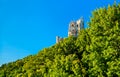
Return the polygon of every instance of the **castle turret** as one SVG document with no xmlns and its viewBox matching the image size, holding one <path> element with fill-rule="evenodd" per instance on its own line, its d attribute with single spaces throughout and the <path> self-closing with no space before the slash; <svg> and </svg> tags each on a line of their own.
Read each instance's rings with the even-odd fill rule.
<svg viewBox="0 0 120 77">
<path fill-rule="evenodd" d="M 56 36 L 56 43 L 60 42 L 59 41 L 59 36 Z"/>
<path fill-rule="evenodd" d="M 72 36 L 77 37 L 78 35 L 80 30 L 84 28 L 84 22 L 82 17 L 81 19 L 80 19 L 76 21 L 72 21 L 69 25 L 68 36 Z"/>
<path fill-rule="evenodd" d="M 61 38 L 58 36 L 56 36 L 56 43 L 58 43 L 64 39 L 62 38 Z"/>
<path fill-rule="evenodd" d="M 83 18 L 78 19 L 80 20 L 70 22 L 68 32 L 68 37 L 71 36 L 77 37 L 81 29 L 84 29 L 84 22 Z M 58 43 L 64 39 L 65 38 L 61 38 L 58 36 L 56 36 L 56 43 Z"/>
<path fill-rule="evenodd" d="M 76 22 L 78 26 L 78 31 L 81 31 L 79 30 L 84 29 L 84 22 L 83 18 L 80 18 L 80 19 L 76 21 Z"/>
</svg>

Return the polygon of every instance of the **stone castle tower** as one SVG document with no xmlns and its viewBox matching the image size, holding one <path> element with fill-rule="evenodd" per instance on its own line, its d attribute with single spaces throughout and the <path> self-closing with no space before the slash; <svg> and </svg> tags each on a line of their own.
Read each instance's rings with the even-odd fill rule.
<svg viewBox="0 0 120 77">
<path fill-rule="evenodd" d="M 78 19 L 80 20 L 74 21 L 73 21 L 69 24 L 68 37 L 71 36 L 77 37 L 79 33 L 80 30 L 84 28 L 84 23 L 83 18 Z"/>
<path fill-rule="evenodd" d="M 68 32 L 68 37 L 71 36 L 77 37 L 81 29 L 84 29 L 84 22 L 83 18 L 78 19 L 80 20 L 70 22 Z M 62 40 L 64 39 L 62 38 L 61 38 L 58 36 L 56 36 L 56 43 L 58 43 Z"/>
</svg>

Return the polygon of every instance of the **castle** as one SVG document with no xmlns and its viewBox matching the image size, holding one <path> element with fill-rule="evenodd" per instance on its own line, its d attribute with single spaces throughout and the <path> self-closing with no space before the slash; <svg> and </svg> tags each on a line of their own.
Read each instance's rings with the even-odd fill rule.
<svg viewBox="0 0 120 77">
<path fill-rule="evenodd" d="M 69 25 L 68 33 L 68 37 L 71 36 L 77 37 L 81 29 L 84 29 L 84 22 L 83 18 L 78 19 L 80 20 L 75 21 L 71 21 Z M 56 36 L 56 43 L 58 43 L 62 40 L 64 39 L 58 36 Z"/>
</svg>

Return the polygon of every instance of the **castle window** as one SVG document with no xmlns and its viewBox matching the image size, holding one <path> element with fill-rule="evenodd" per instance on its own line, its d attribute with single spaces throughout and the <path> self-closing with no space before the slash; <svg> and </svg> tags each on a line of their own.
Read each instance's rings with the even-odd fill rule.
<svg viewBox="0 0 120 77">
<path fill-rule="evenodd" d="M 72 27 L 74 27 L 74 24 L 71 24 Z"/>
<path fill-rule="evenodd" d="M 77 26 L 78 28 L 78 23 Z"/>
</svg>

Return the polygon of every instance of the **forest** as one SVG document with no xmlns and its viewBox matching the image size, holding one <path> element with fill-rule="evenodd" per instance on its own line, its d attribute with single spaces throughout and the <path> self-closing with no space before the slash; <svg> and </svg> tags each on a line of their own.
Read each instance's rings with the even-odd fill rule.
<svg viewBox="0 0 120 77">
<path fill-rule="evenodd" d="M 64 39 L 64 40 L 48 48 L 45 48 L 41 50 L 36 54 L 34 55 L 30 55 L 22 59 L 18 60 L 14 62 L 11 62 L 7 64 L 3 64 L 0 68 L 0 77 L 120 77 L 120 4 L 114 4 L 112 5 L 108 5 L 108 7 L 105 7 L 99 8 L 93 11 L 89 21 L 88 24 L 89 27 L 80 31 L 78 37 L 71 37 L 73 36 Z"/>
</svg>

